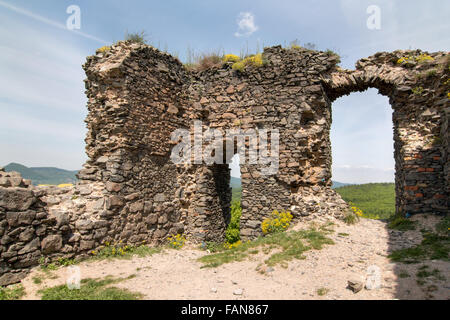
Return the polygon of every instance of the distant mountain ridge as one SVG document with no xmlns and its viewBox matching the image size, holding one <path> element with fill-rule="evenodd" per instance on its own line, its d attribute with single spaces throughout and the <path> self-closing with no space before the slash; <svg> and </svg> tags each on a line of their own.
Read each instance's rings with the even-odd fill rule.
<svg viewBox="0 0 450 320">
<path fill-rule="evenodd" d="M 56 185 L 60 184 L 71 183 L 75 183 L 79 180 L 76 177 L 78 170 L 73 171 L 61 169 L 53 167 L 27 167 L 21 164 L 15 163 L 11 163 L 4 167 L 6 172 L 16 171 L 20 173 L 24 179 L 30 179 L 33 185 L 46 184 Z"/>
</svg>

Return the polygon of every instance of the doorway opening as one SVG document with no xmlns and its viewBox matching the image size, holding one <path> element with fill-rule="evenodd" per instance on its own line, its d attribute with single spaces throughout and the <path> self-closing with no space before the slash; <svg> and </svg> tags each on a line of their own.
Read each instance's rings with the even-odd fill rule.
<svg viewBox="0 0 450 320">
<path fill-rule="evenodd" d="M 363 92 L 356 92 L 338 99 L 332 104 L 332 124 L 330 134 L 332 149 L 332 175 L 333 187 L 347 203 L 358 210 L 357 213 L 367 218 L 380 219 L 387 219 L 395 215 L 395 167 L 392 110 L 388 98 L 378 93 L 376 89 L 371 88 Z"/>
<path fill-rule="evenodd" d="M 229 165 L 230 169 L 230 187 L 232 191 L 232 198 L 230 203 L 230 207 L 231 215 L 230 222 L 227 227 L 226 234 L 226 240 L 228 245 L 239 243 L 240 239 L 240 220 L 242 212 L 241 204 L 242 192 L 242 188 L 240 166 L 240 161 L 239 154 L 235 154 L 231 161 Z"/>
</svg>

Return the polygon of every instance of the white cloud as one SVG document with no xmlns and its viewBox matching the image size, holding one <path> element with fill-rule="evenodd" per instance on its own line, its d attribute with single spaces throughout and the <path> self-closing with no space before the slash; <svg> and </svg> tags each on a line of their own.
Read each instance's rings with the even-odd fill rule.
<svg viewBox="0 0 450 320">
<path fill-rule="evenodd" d="M 237 22 L 239 30 L 234 34 L 236 37 L 249 36 L 255 32 L 259 29 L 256 25 L 255 23 L 255 19 L 253 14 L 249 12 L 241 12 L 238 17 L 238 21 Z"/>
</svg>

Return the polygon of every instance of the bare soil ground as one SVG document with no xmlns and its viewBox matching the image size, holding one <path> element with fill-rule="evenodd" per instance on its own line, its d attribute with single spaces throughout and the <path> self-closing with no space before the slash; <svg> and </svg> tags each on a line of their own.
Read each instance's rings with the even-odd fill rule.
<svg viewBox="0 0 450 320">
<path fill-rule="evenodd" d="M 450 299 L 450 262 L 429 260 L 416 264 L 393 263 L 386 257 L 392 250 L 417 245 L 423 240 L 420 230 L 424 226 L 431 229 L 439 219 L 433 216 L 411 218 L 420 222 L 416 230 L 403 232 L 388 229 L 386 222 L 362 218 L 356 225 L 349 225 L 332 219 L 334 232 L 329 236 L 336 244 L 326 246 L 321 250 L 312 250 L 305 253 L 306 259 L 289 261 L 287 269 L 277 265 L 273 268 L 262 266 L 267 256 L 261 252 L 244 261 L 225 264 L 215 268 L 203 268 L 198 258 L 208 253 L 193 246 L 186 245 L 182 250 L 165 250 L 161 253 L 142 258 L 137 257 L 127 260 L 122 259 L 84 262 L 79 264 L 82 278 L 103 278 L 107 276 L 122 278 L 134 275 L 135 277 L 113 285 L 142 293 L 145 299 L 228 299 L 232 300 L 253 299 L 269 300 L 276 299 L 346 299 Z M 68 268 L 61 268 L 46 275 L 37 266 L 23 282 L 26 292 L 24 299 L 40 299 L 39 289 L 65 284 Z M 355 294 L 347 288 L 347 280 L 358 280 L 366 284 L 367 272 L 370 266 L 379 267 L 381 287 L 373 290 L 363 289 Z M 426 265 L 430 270 L 439 269 L 440 278 L 428 277 L 419 285 L 417 275 L 418 269 Z M 308 228 L 308 223 L 299 223 L 294 229 Z M 32 279 L 37 276 L 45 279 L 39 284 L 35 284 Z"/>
</svg>

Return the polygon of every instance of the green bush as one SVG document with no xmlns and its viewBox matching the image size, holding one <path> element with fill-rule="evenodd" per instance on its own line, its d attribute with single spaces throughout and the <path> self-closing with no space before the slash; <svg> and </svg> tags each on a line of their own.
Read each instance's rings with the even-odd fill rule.
<svg viewBox="0 0 450 320">
<path fill-rule="evenodd" d="M 232 201 L 231 208 L 231 219 L 226 231 L 226 238 L 227 242 L 231 244 L 239 241 L 240 239 L 240 220 L 242 212 L 241 204 L 240 201 Z"/>
</svg>

